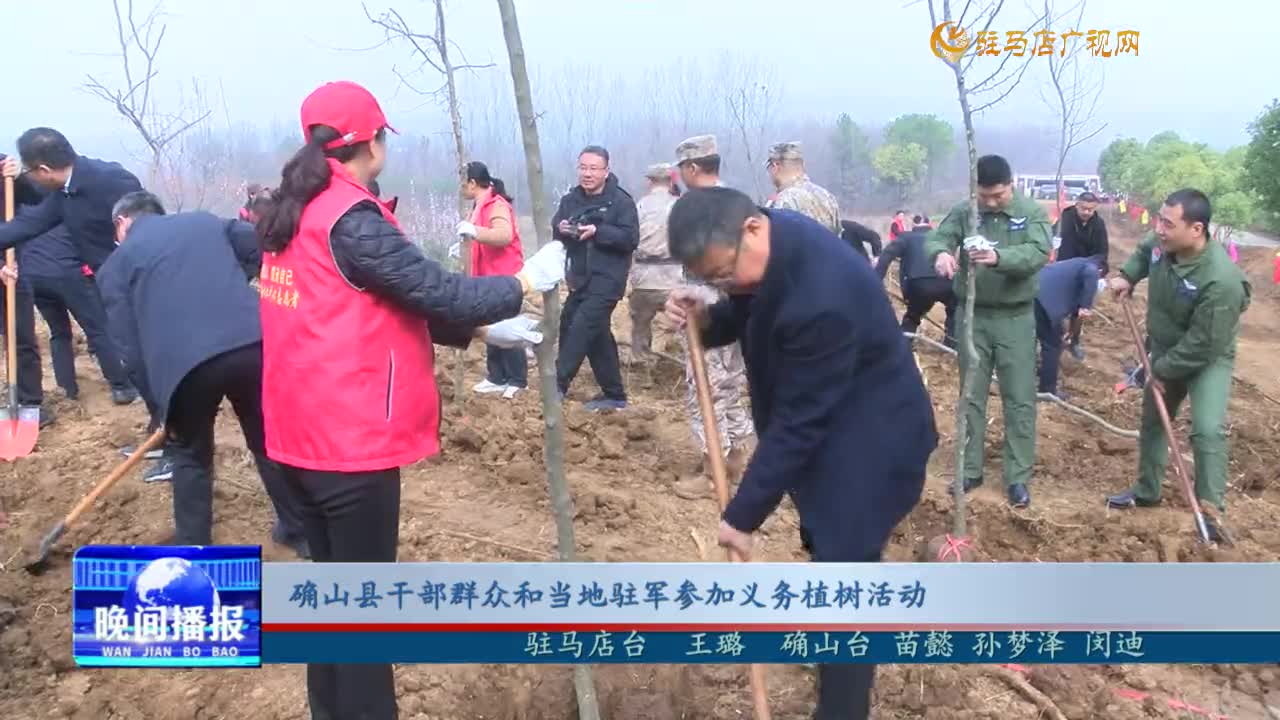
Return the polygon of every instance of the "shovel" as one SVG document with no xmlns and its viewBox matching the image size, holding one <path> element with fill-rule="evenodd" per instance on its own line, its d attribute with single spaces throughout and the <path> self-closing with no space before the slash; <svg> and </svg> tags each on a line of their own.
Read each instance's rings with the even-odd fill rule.
<svg viewBox="0 0 1280 720">
<path fill-rule="evenodd" d="M 723 513 L 729 501 L 727 475 L 723 457 L 719 451 L 721 441 L 708 380 L 704 350 L 696 321 L 692 316 L 686 324 L 688 350 L 692 366 L 707 446 L 711 450 L 707 453 L 721 513 Z M 771 714 L 768 701 L 764 667 L 760 665 L 750 665 L 750 680 L 755 720 L 770 720 Z M 730 560 L 741 562 L 742 558 L 730 550 L 728 554 Z"/>
<path fill-rule="evenodd" d="M 20 408 L 17 399 L 16 301 L 16 284 L 6 284 L 6 350 L 8 393 L 8 405 L 0 410 L 0 459 L 10 461 L 29 455 L 36 445 L 39 430 L 40 408 Z M 14 216 L 14 194 L 13 179 L 5 177 L 4 184 L 5 222 L 11 221 Z M 10 247 L 5 254 L 6 265 L 12 272 L 16 267 L 16 251 Z"/>
<path fill-rule="evenodd" d="M 1162 394 L 1158 392 L 1154 383 L 1149 382 L 1145 384 L 1151 393 L 1163 426 L 1173 459 L 1176 473 L 1179 477 L 1184 493 L 1193 513 L 1201 540 L 1206 544 L 1210 544 L 1211 540 L 1204 516 L 1195 493 L 1190 473 L 1189 473 Z M 1142 366 L 1148 379 L 1154 378 L 1145 346 L 1129 301 L 1125 299 L 1121 303 Z"/>
<path fill-rule="evenodd" d="M 75 523 L 93 504 L 96 500 L 110 489 L 141 462 L 149 451 L 159 447 L 165 441 L 165 428 L 157 430 L 133 453 L 119 465 L 105 478 L 96 485 L 77 504 L 41 541 L 37 557 L 24 567 L 33 574 L 39 574 L 46 569 L 49 555 L 53 547 L 71 525 Z"/>
</svg>

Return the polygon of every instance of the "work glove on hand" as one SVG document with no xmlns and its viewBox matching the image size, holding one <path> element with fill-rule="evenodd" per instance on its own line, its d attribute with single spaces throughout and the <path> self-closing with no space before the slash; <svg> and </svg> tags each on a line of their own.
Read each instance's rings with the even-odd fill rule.
<svg viewBox="0 0 1280 720">
<path fill-rule="evenodd" d="M 566 255 L 564 245 L 559 241 L 554 241 L 539 249 L 535 254 L 526 260 L 519 275 L 524 277 L 533 290 L 544 292 L 554 289 L 565 278 L 565 263 Z"/>
<path fill-rule="evenodd" d="M 540 344 L 543 340 L 543 334 L 537 330 L 539 323 L 537 319 L 524 315 L 520 315 L 486 327 L 484 335 L 484 340 L 487 344 L 504 349 L 526 348 Z"/>
<path fill-rule="evenodd" d="M 455 242 L 449 246 L 448 253 L 448 258 L 459 258 L 461 251 L 461 242 Z"/>
<path fill-rule="evenodd" d="M 966 237 L 963 241 L 963 247 L 966 252 L 980 252 L 994 249 L 996 246 L 984 237 L 979 235 Z"/>
<path fill-rule="evenodd" d="M 473 238 L 477 236 L 477 228 L 473 223 L 466 221 L 460 221 L 456 227 L 456 234 L 468 238 Z"/>
</svg>

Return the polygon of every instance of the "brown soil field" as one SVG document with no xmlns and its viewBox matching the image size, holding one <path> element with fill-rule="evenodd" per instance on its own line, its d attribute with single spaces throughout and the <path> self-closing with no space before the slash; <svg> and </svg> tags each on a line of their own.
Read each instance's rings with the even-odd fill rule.
<svg viewBox="0 0 1280 720">
<path fill-rule="evenodd" d="M 95 365 L 81 352 L 82 400 L 58 403 L 59 421 L 41 434 L 39 451 L 0 472 L 0 719 L 177 720 L 251 717 L 257 720 L 298 720 L 307 716 L 302 666 L 217 671 L 78 669 L 70 656 L 70 548 L 85 543 L 163 543 L 171 536 L 171 497 L 167 484 L 145 486 L 137 476 L 122 482 L 66 537 L 49 573 L 33 577 L 20 568 L 21 553 L 120 459 L 116 448 L 142 439 L 146 421 L 142 406 L 113 407 Z M 1242 247 L 1243 262 L 1254 282 L 1254 304 L 1245 317 L 1230 419 L 1231 467 L 1228 523 L 1238 540 L 1234 548 L 1202 547 L 1172 474 L 1163 507 L 1130 513 L 1107 512 L 1102 497 L 1127 486 L 1136 469 L 1136 443 L 1053 406 L 1041 404 L 1033 506 L 1024 511 L 1008 510 L 997 482 L 975 491 L 969 502 L 978 561 L 1276 562 L 1280 557 L 1280 403 L 1274 363 L 1280 348 L 1280 291 L 1271 282 L 1271 251 Z M 653 367 L 631 366 L 626 374 L 633 407 L 619 414 L 589 415 L 580 406 L 595 388 L 586 368 L 566 403 L 566 450 L 579 554 L 590 562 L 719 560 L 714 544 L 717 514 L 713 501 L 682 501 L 670 486 L 699 463 L 684 407 L 683 367 L 665 360 Z M 879 669 L 874 717 L 893 718 L 1030 720 L 1049 717 L 1121 719 L 1225 717 L 1242 720 L 1280 717 L 1280 666 L 1063 665 L 1007 666 L 890 665 Z M 406 469 L 403 479 L 401 560 L 407 561 L 515 561 L 553 558 L 555 534 L 541 458 L 543 428 L 536 389 L 510 402 L 466 394 L 445 408 L 443 455 Z M 564 666 L 416 666 L 397 668 L 401 717 L 409 720 L 576 718 L 571 668 Z M 609 720 L 724 719 L 751 716 L 746 674 L 740 666 L 597 666 L 595 676 L 602 715 Z M 1086 362 L 1064 358 L 1063 388 L 1075 403 L 1126 429 L 1138 427 L 1139 392 L 1113 393 L 1123 361 L 1134 356 L 1119 307 L 1106 298 L 1085 329 Z M 893 539 L 886 557 L 897 562 L 919 559 L 928 540 L 949 528 L 953 417 L 958 375 L 951 357 L 922 346 L 917 351 L 936 405 L 943 442 L 935 454 L 925 497 Z M 262 543 L 267 559 L 291 560 L 289 551 L 270 543 L 271 511 L 233 421 L 226 412 L 219 422 L 215 539 L 224 543 Z M 768 668 L 769 695 L 778 720 L 809 718 L 814 700 L 814 672 L 796 665 Z M 758 558 L 801 561 L 794 510 L 786 505 L 760 532 Z M 1000 405 L 993 400 L 987 438 L 988 475 L 999 477 Z M 1137 237 L 1112 216 L 1113 262 L 1120 262 Z M 468 355 L 467 386 L 481 379 L 482 347 Z M 620 307 L 614 318 L 618 339 L 628 338 L 627 312 Z M 438 372 L 447 394 L 453 353 L 440 353 L 446 366 Z M 673 357 L 682 351 L 668 332 L 658 340 Z"/>
</svg>

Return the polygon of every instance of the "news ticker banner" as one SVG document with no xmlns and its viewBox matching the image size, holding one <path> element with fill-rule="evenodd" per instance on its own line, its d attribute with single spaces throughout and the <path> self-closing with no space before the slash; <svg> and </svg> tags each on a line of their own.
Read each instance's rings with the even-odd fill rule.
<svg viewBox="0 0 1280 720">
<path fill-rule="evenodd" d="M 1108 564 L 990 563 L 963 564 L 659 563 L 417 563 L 375 564 L 261 563 L 258 547 L 150 547 L 86 546 L 75 555 L 75 656 L 80 664 L 197 666 L 319 662 L 471 663 L 1280 663 L 1280 564 Z"/>
</svg>

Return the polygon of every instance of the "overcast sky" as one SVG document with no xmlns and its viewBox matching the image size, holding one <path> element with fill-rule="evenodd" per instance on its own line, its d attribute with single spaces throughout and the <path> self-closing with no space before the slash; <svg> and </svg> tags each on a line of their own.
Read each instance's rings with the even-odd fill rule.
<svg viewBox="0 0 1280 720">
<path fill-rule="evenodd" d="M 584 61 L 627 74 L 680 57 L 696 62 L 727 50 L 753 54 L 777 66 L 789 112 L 822 118 L 848 111 L 858 122 L 879 123 L 906 112 L 936 113 L 958 123 L 952 74 L 928 51 L 928 6 L 891 0 L 517 0 L 530 70 Z M 164 20 L 168 25 L 157 81 L 162 103 L 172 105 L 179 89 L 196 78 L 222 97 L 232 122 L 294 123 L 301 98 L 324 80 L 349 79 L 364 83 L 380 97 L 392 121 L 402 130 L 435 129 L 444 115 L 398 87 L 390 67 L 408 57 L 403 48 L 382 48 L 367 53 L 342 50 L 375 45 L 382 38 L 353 0 L 167 0 Z M 1089 58 L 1105 69 L 1106 86 L 1099 115 L 1110 124 L 1102 137 L 1133 135 L 1143 139 L 1166 128 L 1222 148 L 1246 141 L 1246 125 L 1279 90 L 1272 36 L 1280 18 L 1280 4 L 1240 0 L 1197 3 L 1162 0 L 1092 1 L 1080 29 L 1139 30 L 1139 57 Z M 132 131 L 104 103 L 79 89 L 87 72 L 111 84 L 120 80 L 111 0 L 63 0 L 59 2 L 2 1 L 8 64 L 0 107 L 0 134 L 6 147 L 26 126 L 51 125 L 60 128 L 88 155 L 119 156 Z M 473 62 L 497 62 L 504 74 L 506 53 L 494 0 L 452 0 L 447 4 L 450 33 Z M 1055 118 L 1038 97 L 1046 63 L 1039 57 L 1020 90 L 982 122 L 1001 125 L 1051 125 Z M 369 3 L 375 12 L 392 5 L 425 30 L 431 27 L 430 3 L 425 0 Z M 1030 16 L 1023 1 L 1010 0 L 1006 18 L 992 29 L 1015 29 Z M 990 67 L 999 59 L 981 58 L 974 67 Z M 135 0 L 141 16 L 150 2 Z M 1062 31 L 1075 24 L 1074 19 L 1056 24 Z"/>
</svg>

